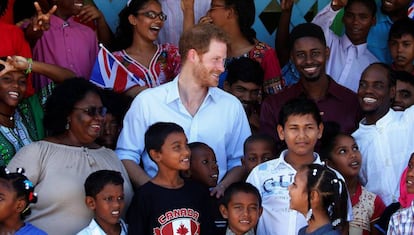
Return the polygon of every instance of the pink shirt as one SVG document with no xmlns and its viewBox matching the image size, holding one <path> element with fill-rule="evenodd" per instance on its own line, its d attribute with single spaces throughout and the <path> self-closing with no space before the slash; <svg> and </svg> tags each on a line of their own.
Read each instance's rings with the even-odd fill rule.
<svg viewBox="0 0 414 235">
<path fill-rule="evenodd" d="M 93 67 L 98 51 L 97 40 L 95 32 L 88 27 L 74 21 L 72 17 L 66 21 L 54 15 L 52 15 L 50 19 L 50 29 L 44 32 L 42 37 L 37 42 L 33 50 L 33 58 L 36 60 L 61 66 L 71 70 L 77 75 L 89 79 L 92 67 Z M 34 76 L 34 87 L 38 90 L 48 85 L 52 81 L 43 76 Z"/>
</svg>

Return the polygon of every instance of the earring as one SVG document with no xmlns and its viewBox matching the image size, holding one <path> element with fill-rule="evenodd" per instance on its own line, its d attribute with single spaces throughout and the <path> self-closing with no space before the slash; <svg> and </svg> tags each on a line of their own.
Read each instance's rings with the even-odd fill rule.
<svg viewBox="0 0 414 235">
<path fill-rule="evenodd" d="M 65 126 L 65 129 L 68 130 L 70 129 L 70 123 L 68 121 Z"/>
<path fill-rule="evenodd" d="M 313 212 L 312 213 L 312 209 L 313 208 L 309 209 L 306 215 L 306 221 L 308 221 L 312 218 Z"/>
</svg>

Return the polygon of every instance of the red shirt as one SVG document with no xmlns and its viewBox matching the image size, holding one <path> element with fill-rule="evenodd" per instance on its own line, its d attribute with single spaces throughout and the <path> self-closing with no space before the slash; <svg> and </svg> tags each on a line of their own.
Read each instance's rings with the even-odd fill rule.
<svg viewBox="0 0 414 235">
<path fill-rule="evenodd" d="M 0 21 L 0 33 L 1 37 L 0 42 L 0 57 L 10 56 L 15 55 L 19 55 L 28 58 L 32 58 L 32 54 L 31 49 L 24 37 L 23 31 L 18 27 L 14 25 L 10 24 L 4 23 Z M 27 85 L 26 96 L 34 95 L 34 89 L 33 89 L 31 76 L 29 76 L 27 80 Z"/>
</svg>

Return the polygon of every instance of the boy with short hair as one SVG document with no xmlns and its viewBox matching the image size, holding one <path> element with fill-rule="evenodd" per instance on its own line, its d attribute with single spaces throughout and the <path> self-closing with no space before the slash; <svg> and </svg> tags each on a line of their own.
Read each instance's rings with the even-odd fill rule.
<svg viewBox="0 0 414 235">
<path fill-rule="evenodd" d="M 262 213 L 263 209 L 261 204 L 262 202 L 260 194 L 258 190 L 254 186 L 249 183 L 243 182 L 232 183 L 226 190 L 220 204 L 220 211 L 222 214 L 222 216 L 228 219 L 228 225 L 226 235 L 253 235 L 255 234 L 254 230 L 259 218 Z"/>
<path fill-rule="evenodd" d="M 99 170 L 89 175 L 85 181 L 84 185 L 86 197 L 85 200 L 87 207 L 94 211 L 95 216 L 87 227 L 80 231 L 77 235 L 108 234 L 114 234 L 127 235 L 127 227 L 121 217 L 125 205 L 123 187 L 124 180 L 120 172 L 109 170 Z"/>
<path fill-rule="evenodd" d="M 191 151 L 190 164 L 190 169 L 180 173 L 186 179 L 192 180 L 201 184 L 206 188 L 209 189 L 216 187 L 218 181 L 218 177 L 219 171 L 216 158 L 214 151 L 211 147 L 204 143 L 200 142 L 193 142 L 188 145 Z M 211 218 L 214 222 L 215 226 L 215 234 L 224 234 L 226 228 L 227 222 L 221 215 L 219 211 L 219 205 L 218 200 L 215 196 L 210 196 L 208 201 L 204 203 L 208 203 L 210 211 Z"/>
<path fill-rule="evenodd" d="M 285 103 L 280 111 L 278 120 L 277 131 L 280 139 L 286 142 L 287 150 L 282 151 L 279 158 L 265 162 L 252 170 L 246 181 L 255 186 L 259 191 L 262 197 L 264 210 L 257 227 L 257 234 L 264 235 L 290 235 L 297 234 L 300 228 L 307 224 L 304 216 L 297 212 L 289 209 L 289 201 L 288 186 L 293 182 L 296 172 L 304 166 L 313 163 L 321 164 L 319 155 L 313 151 L 317 141 L 321 138 L 323 131 L 322 119 L 318 108 L 314 102 L 308 99 L 300 98 L 295 98 Z"/>
<path fill-rule="evenodd" d="M 389 33 L 388 44 L 389 48 L 393 61 L 392 68 L 398 71 L 405 71 L 414 75 L 414 64 L 413 66 L 414 58 L 414 20 L 408 18 L 404 18 L 397 21 L 392 25 Z"/>
<path fill-rule="evenodd" d="M 254 134 L 247 138 L 244 144 L 244 155 L 242 159 L 242 165 L 245 169 L 247 174 L 251 172 L 253 168 L 262 163 L 275 158 L 276 154 L 274 139 L 270 136 L 266 134 Z"/>
<path fill-rule="evenodd" d="M 213 227 L 211 222 L 209 213 L 205 203 L 208 199 L 209 193 L 207 189 L 196 183 L 191 181 L 185 181 L 180 177 L 179 172 L 188 170 L 190 167 L 190 151 L 187 145 L 187 139 L 182 127 L 174 123 L 158 122 L 149 127 L 145 134 L 145 148 L 152 160 L 157 164 L 158 170 L 155 176 L 148 182 L 138 188 L 128 212 L 127 217 L 129 225 L 128 230 L 128 235 L 157 234 L 185 234 L 189 235 L 202 234 L 212 234 Z"/>
<path fill-rule="evenodd" d="M 215 187 L 217 185 L 218 177 L 219 172 L 216 157 L 214 151 L 211 147 L 204 143 L 200 142 L 193 142 L 188 145 L 191 151 L 190 166 L 189 170 L 181 172 L 183 177 L 193 180 L 209 188 Z"/>
<path fill-rule="evenodd" d="M 405 71 L 397 71 L 395 72 L 396 78 L 396 94 L 392 104 L 392 109 L 396 111 L 403 111 L 414 104 L 414 75 L 411 74 Z"/>
</svg>

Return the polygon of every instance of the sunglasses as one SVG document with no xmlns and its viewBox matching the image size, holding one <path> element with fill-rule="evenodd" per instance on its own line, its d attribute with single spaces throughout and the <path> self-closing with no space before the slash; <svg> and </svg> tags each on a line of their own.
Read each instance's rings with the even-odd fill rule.
<svg viewBox="0 0 414 235">
<path fill-rule="evenodd" d="M 138 15 L 143 15 L 151 19 L 156 19 L 158 16 L 161 21 L 166 21 L 167 19 L 167 15 L 162 12 L 158 13 L 157 13 L 153 11 L 148 11 L 146 12 L 138 13 Z"/>
<path fill-rule="evenodd" d="M 105 116 L 107 112 L 107 108 L 105 107 L 95 107 L 83 108 L 75 107 L 72 109 L 80 110 L 87 114 L 87 115 L 91 117 L 95 117 L 95 116 L 99 115 L 103 117 L 105 117 Z"/>
</svg>

